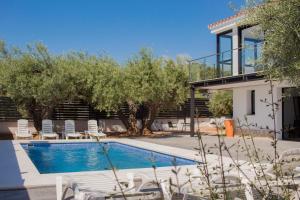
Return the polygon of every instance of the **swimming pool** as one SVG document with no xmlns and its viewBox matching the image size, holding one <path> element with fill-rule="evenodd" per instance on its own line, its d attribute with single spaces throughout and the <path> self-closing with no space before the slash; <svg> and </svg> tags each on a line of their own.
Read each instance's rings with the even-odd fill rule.
<svg viewBox="0 0 300 200">
<path fill-rule="evenodd" d="M 41 174 L 54 173 L 79 172 L 88 171 L 109 170 L 113 164 L 113 166 L 119 169 L 145 168 L 149 168 L 153 166 L 159 167 L 172 166 L 176 163 L 176 165 L 192 165 L 196 163 L 194 161 L 182 158 L 160 153 L 115 142 L 105 142 L 100 143 L 92 142 L 81 142 L 79 143 L 36 143 L 22 144 L 22 146 L 38 170 Z M 108 157 L 111 161 L 112 165 L 108 163 Z"/>
</svg>

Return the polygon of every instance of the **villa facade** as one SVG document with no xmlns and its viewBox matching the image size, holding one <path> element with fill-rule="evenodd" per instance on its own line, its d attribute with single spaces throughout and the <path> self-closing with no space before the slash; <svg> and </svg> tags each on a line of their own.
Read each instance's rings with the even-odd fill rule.
<svg viewBox="0 0 300 200">
<path fill-rule="evenodd" d="M 275 115 L 276 124 L 269 115 L 272 114 L 271 106 L 267 106 L 267 102 L 271 103 L 270 84 L 261 74 L 264 68 L 259 62 L 261 55 L 264 38 L 264 34 L 260 29 L 259 25 L 253 26 L 244 26 L 241 22 L 245 16 L 241 11 L 235 15 L 216 22 L 208 26 L 212 34 L 216 34 L 216 53 L 212 55 L 203 57 L 190 61 L 190 72 L 191 96 L 193 97 L 196 90 L 202 90 L 212 92 L 216 90 L 228 90 L 232 91 L 233 97 L 233 117 L 236 127 L 246 123 L 251 124 L 252 133 L 268 133 L 275 128 L 278 132 L 278 138 L 296 140 L 300 138 L 300 103 L 300 97 L 290 92 L 291 97 L 287 98 L 283 98 L 285 93 L 290 86 L 286 81 L 274 83 L 273 92 L 274 102 L 278 104 Z M 191 103 L 191 124 L 193 124 L 194 110 Z M 195 131 L 195 126 L 191 125 L 191 132 Z"/>
</svg>

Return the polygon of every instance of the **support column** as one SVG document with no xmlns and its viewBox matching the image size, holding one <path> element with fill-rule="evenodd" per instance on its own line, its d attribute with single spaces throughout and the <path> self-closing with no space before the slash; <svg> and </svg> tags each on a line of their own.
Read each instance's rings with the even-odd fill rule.
<svg viewBox="0 0 300 200">
<path fill-rule="evenodd" d="M 232 75 L 238 75 L 239 73 L 239 50 L 240 52 L 239 47 L 239 40 L 238 33 L 239 35 L 238 29 L 236 26 L 234 29 L 233 27 L 232 34 L 232 50 L 233 48 L 232 53 Z"/>
<path fill-rule="evenodd" d="M 190 99 L 191 97 L 190 104 L 190 135 L 192 138 L 195 134 L 194 126 L 195 122 L 194 124 L 195 108 L 195 88 L 192 86 L 191 85 L 190 92 Z"/>
</svg>

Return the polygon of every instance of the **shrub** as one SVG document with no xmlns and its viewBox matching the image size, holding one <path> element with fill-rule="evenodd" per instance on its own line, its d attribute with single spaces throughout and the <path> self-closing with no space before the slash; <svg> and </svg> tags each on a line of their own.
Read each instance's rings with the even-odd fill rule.
<svg viewBox="0 0 300 200">
<path fill-rule="evenodd" d="M 232 92 L 226 91 L 218 91 L 213 93 L 208 105 L 209 109 L 209 110 L 213 115 L 215 117 L 219 117 L 227 115 L 232 115 L 232 108 L 233 110 L 232 103 L 233 105 L 232 98 Z"/>
</svg>

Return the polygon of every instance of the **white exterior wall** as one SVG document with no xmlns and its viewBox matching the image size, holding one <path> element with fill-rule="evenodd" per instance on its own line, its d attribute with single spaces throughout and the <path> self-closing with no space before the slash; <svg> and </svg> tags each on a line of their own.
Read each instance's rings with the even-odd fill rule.
<svg viewBox="0 0 300 200">
<path fill-rule="evenodd" d="M 252 129 L 257 129 L 264 128 L 268 127 L 269 129 L 273 129 L 274 125 L 273 126 L 273 121 L 268 115 L 272 113 L 271 106 L 266 106 L 266 103 L 261 102 L 261 100 L 267 99 L 267 101 L 271 102 L 271 96 L 269 93 L 269 85 L 258 85 L 254 86 L 249 86 L 243 87 L 233 88 L 233 119 L 238 127 L 238 119 L 243 123 L 245 123 L 245 116 L 247 119 L 249 124 L 257 124 L 257 127 L 252 127 Z M 276 127 L 277 131 L 281 131 L 282 127 L 282 106 L 280 101 L 278 104 L 279 105 L 278 109 L 276 113 Z M 250 96 L 250 90 L 255 90 L 255 114 L 250 116 L 249 111 L 251 107 Z M 282 96 L 282 87 L 274 87 L 273 91 L 274 93 L 274 102 L 280 100 Z M 278 134 L 278 138 L 281 138 L 281 134 Z"/>
</svg>

